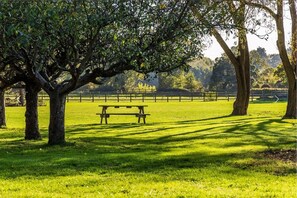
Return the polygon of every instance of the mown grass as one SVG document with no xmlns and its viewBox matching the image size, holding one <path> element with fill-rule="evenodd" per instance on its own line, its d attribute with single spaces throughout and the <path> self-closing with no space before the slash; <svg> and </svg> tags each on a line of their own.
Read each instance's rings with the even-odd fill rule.
<svg viewBox="0 0 297 198">
<path fill-rule="evenodd" d="M 66 113 L 66 135 L 68 144 L 64 146 L 47 146 L 48 107 L 40 107 L 40 125 L 43 141 L 23 141 L 24 121 L 24 107 L 13 107 L 7 108 L 8 129 L 0 129 L 0 197 L 296 197 L 296 163 L 268 158 L 258 152 L 270 149 L 296 149 L 296 120 L 282 120 L 280 116 L 284 115 L 285 103 L 255 103 L 250 105 L 249 116 L 228 116 L 232 108 L 232 102 L 177 102 L 175 103 L 149 103 L 146 112 L 152 114 L 147 119 L 147 124 L 136 124 L 136 117 L 117 116 L 111 117 L 108 125 L 99 125 L 99 118 L 94 114 L 100 111 L 97 103 L 68 103 Z"/>
</svg>

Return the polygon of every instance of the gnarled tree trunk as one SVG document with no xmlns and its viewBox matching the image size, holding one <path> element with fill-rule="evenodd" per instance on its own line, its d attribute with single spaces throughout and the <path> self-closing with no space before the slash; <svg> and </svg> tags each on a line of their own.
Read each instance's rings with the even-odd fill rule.
<svg viewBox="0 0 297 198">
<path fill-rule="evenodd" d="M 284 116 L 284 118 L 297 118 L 297 112 L 296 108 L 297 110 L 296 102 L 297 98 L 296 100 L 296 83 L 297 83 L 295 79 L 291 79 L 293 80 L 292 81 L 294 80 L 294 83 L 289 83 L 288 96 L 288 100 L 286 112 Z"/>
<path fill-rule="evenodd" d="M 283 21 L 284 16 L 283 12 L 284 12 L 284 0 L 275 0 L 276 8 L 276 12 L 268 7 L 264 3 L 258 2 L 254 3 L 250 2 L 245 2 L 249 5 L 262 9 L 271 15 L 274 19 L 276 23 L 277 35 L 277 45 L 279 53 L 288 81 L 288 101 L 286 111 L 284 118 L 297 118 L 297 109 L 296 102 L 297 98 L 296 96 L 297 92 L 296 88 L 297 80 L 297 65 L 296 61 L 297 57 L 297 27 L 296 0 L 288 0 L 289 4 L 291 18 L 292 22 L 291 31 L 292 32 L 291 37 L 292 58 L 291 62 L 290 60 L 286 48 L 285 33 Z"/>
<path fill-rule="evenodd" d="M 0 128 L 2 127 L 6 127 L 6 122 L 5 107 L 5 93 L 4 89 L 0 88 Z"/>
<path fill-rule="evenodd" d="M 25 116 L 26 118 L 25 123 L 26 121 L 25 132 L 25 139 L 28 140 L 37 140 L 41 139 L 41 136 L 39 131 L 38 110 L 38 92 L 40 91 L 40 87 L 39 87 L 32 83 L 26 83 L 26 89 L 25 87 L 26 95 L 25 93 L 26 101 L 26 111 Z"/>
<path fill-rule="evenodd" d="M 241 0 L 240 3 L 239 8 L 236 7 L 233 1 L 226 1 L 229 7 L 231 16 L 233 18 L 234 22 L 238 27 L 237 29 L 238 33 L 238 53 L 239 53 L 238 57 L 234 54 L 227 44 L 218 31 L 214 26 L 212 29 L 212 34 L 220 45 L 230 60 L 233 65 L 235 69 L 237 82 L 237 96 L 235 101 L 233 105 L 233 110 L 231 115 L 246 115 L 249 103 L 250 91 L 250 69 L 249 52 L 247 38 L 247 34 L 245 26 L 245 4 L 244 0 Z M 207 23 L 208 23 L 203 16 L 199 13 L 197 9 L 192 4 L 191 9 L 194 15 L 199 19 Z"/>
<path fill-rule="evenodd" d="M 53 145 L 57 145 L 64 144 L 65 142 L 65 114 L 66 96 L 65 94 L 61 94 L 54 92 L 53 92 L 49 94 L 50 98 L 50 114 L 49 133 L 49 137 L 48 144 Z"/>
<path fill-rule="evenodd" d="M 292 0 L 289 0 L 290 12 L 292 23 L 292 34 L 291 38 L 292 56 L 292 60 L 293 61 L 289 62 L 286 60 L 281 60 L 283 61 L 283 65 L 288 79 L 288 100 L 286 112 L 284 116 L 284 118 L 297 118 L 297 88 L 296 90 L 297 82 L 297 16 L 296 5 L 296 1 Z M 283 26 L 280 18 L 277 23 L 279 23 L 278 27 L 281 29 Z M 281 39 L 278 40 L 278 46 L 280 41 L 281 41 L 283 37 L 282 37 L 279 32 L 278 35 Z M 283 48 L 280 44 L 279 50 L 283 50 Z M 285 57 L 284 55 L 284 59 L 288 59 Z"/>
<path fill-rule="evenodd" d="M 221 36 L 216 29 L 213 29 L 213 35 L 216 39 L 224 51 L 227 55 L 233 65 L 235 69 L 237 84 L 237 96 L 235 101 L 233 105 L 233 110 L 231 114 L 232 115 L 246 115 L 249 103 L 250 91 L 250 70 L 249 53 L 247 39 L 245 30 L 240 30 L 239 37 L 238 39 L 239 41 L 239 55 L 237 58 L 231 50 L 227 45 L 224 40 Z"/>
<path fill-rule="evenodd" d="M 245 62 L 243 63 L 235 66 L 235 68 L 237 79 L 237 94 L 235 102 L 233 104 L 233 110 L 231 114 L 232 115 L 246 115 L 249 103 L 250 91 L 249 72 L 246 71 L 246 68 L 249 68 L 249 63 L 247 62 L 246 64 Z"/>
<path fill-rule="evenodd" d="M 242 29 L 239 29 L 238 38 L 238 45 L 239 57 L 237 58 L 237 62 L 234 62 L 233 64 L 235 68 L 236 73 L 237 85 L 237 95 L 236 100 L 233 105 L 233 111 L 231 115 L 246 115 L 249 103 L 250 91 L 250 68 L 249 51 L 247 39 L 247 35 L 246 30 Z M 241 23 L 242 27 L 245 25 Z"/>
</svg>

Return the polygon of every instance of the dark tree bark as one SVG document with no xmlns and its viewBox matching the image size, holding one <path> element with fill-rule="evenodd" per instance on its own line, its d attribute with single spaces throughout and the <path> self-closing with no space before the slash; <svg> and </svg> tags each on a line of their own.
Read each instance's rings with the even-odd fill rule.
<svg viewBox="0 0 297 198">
<path fill-rule="evenodd" d="M 2 127 L 6 127 L 6 123 L 5 108 L 5 94 L 4 96 L 5 92 L 4 89 L 0 88 L 0 128 Z"/>
<path fill-rule="evenodd" d="M 279 53 L 288 81 L 288 101 L 286 111 L 284 118 L 293 118 L 293 119 L 297 118 L 297 92 L 296 88 L 297 80 L 297 65 L 296 61 L 297 57 L 297 33 L 296 0 L 288 0 L 289 4 L 290 12 L 292 23 L 291 29 L 292 33 L 291 39 L 292 57 L 292 61 L 290 61 L 286 48 L 285 33 L 283 21 L 283 17 L 284 1 L 282 0 L 278 0 L 274 3 L 276 3 L 276 12 L 268 7 L 264 4 L 260 3 L 254 3 L 246 1 L 246 4 L 255 7 L 262 9 L 271 15 L 274 19 L 276 23 L 277 35 L 277 45 Z"/>
<path fill-rule="evenodd" d="M 295 79 L 295 84 L 293 83 L 289 83 L 288 96 L 288 102 L 286 112 L 283 118 L 295 119 L 297 118 L 296 101 L 296 81 Z"/>
<path fill-rule="evenodd" d="M 49 94 L 50 98 L 50 114 L 49 133 L 49 137 L 48 144 L 53 145 L 60 145 L 65 143 L 65 112 L 66 98 L 66 94 L 60 94 L 56 92 L 54 92 Z"/>
<path fill-rule="evenodd" d="M 214 29 L 213 34 L 216 39 L 223 49 L 232 63 L 235 69 L 236 76 L 237 82 L 237 94 L 236 99 L 233 105 L 233 110 L 231 114 L 232 115 L 246 115 L 249 103 L 250 91 L 250 70 L 249 53 L 247 39 L 245 30 L 239 30 L 244 32 L 239 33 L 239 55 L 237 58 L 231 50 L 227 45 L 224 40 L 221 36 L 217 31 L 218 30 Z"/>
<path fill-rule="evenodd" d="M 277 14 L 273 15 L 271 15 L 275 18 L 277 30 L 277 39 L 278 37 L 277 44 L 278 49 L 283 65 L 288 81 L 288 100 L 286 112 L 284 116 L 284 118 L 297 118 L 296 93 L 297 74 L 296 69 L 296 60 L 294 56 L 292 58 L 292 63 L 290 60 L 287 53 L 285 42 L 285 38 L 283 20 L 283 0 L 278 0 L 277 3 Z M 296 52 L 296 40 L 297 36 L 296 23 L 297 22 L 296 15 L 296 8 L 295 3 L 294 1 L 290 1 L 290 11 L 292 19 L 292 50 Z"/>
<path fill-rule="evenodd" d="M 291 17 L 292 21 L 292 34 L 291 38 L 292 56 L 292 61 L 288 61 L 288 57 L 286 55 L 286 51 L 284 51 L 285 47 L 284 48 L 283 42 L 285 42 L 283 34 L 280 33 L 282 32 L 278 32 L 278 38 L 279 38 L 277 42 L 279 50 L 282 60 L 283 64 L 288 80 L 288 100 L 286 112 L 284 116 L 284 118 L 291 118 L 296 119 L 297 117 L 297 88 L 296 90 L 297 82 L 297 60 L 296 62 L 297 56 L 297 32 L 296 1 L 292 0 L 289 0 L 290 12 Z M 277 25 L 278 29 L 284 30 L 282 16 L 280 17 L 279 18 L 280 14 L 276 15 L 278 16 Z M 280 11 L 282 8 L 278 8 L 278 14 Z"/>
<path fill-rule="evenodd" d="M 237 94 L 236 99 L 233 105 L 233 110 L 231 114 L 232 115 L 246 115 L 249 103 L 250 91 L 250 84 L 249 80 L 247 80 L 248 75 L 246 71 L 245 72 L 245 68 L 249 68 L 249 64 L 245 63 L 242 64 L 244 65 L 237 66 L 235 70 L 236 72 L 236 76 L 240 76 L 239 78 L 237 77 Z"/>
<path fill-rule="evenodd" d="M 226 1 L 229 7 L 231 15 L 234 21 L 237 26 L 238 36 L 238 56 L 235 55 L 226 43 L 216 28 L 212 28 L 212 33 L 215 38 L 222 48 L 230 60 L 233 65 L 235 69 L 236 76 L 237 82 L 237 96 L 235 101 L 233 105 L 233 110 L 231 115 L 246 115 L 249 103 L 250 91 L 250 70 L 249 51 L 247 39 L 247 34 L 245 26 L 245 5 L 244 0 L 241 0 L 239 8 L 237 9 L 233 1 Z M 191 8 L 195 16 L 206 23 L 208 23 L 202 15 L 198 11 L 193 5 Z"/>
<path fill-rule="evenodd" d="M 25 119 L 26 124 L 25 131 L 25 139 L 28 140 L 37 140 L 41 139 L 41 136 L 39 131 L 38 110 L 38 92 L 41 90 L 40 87 L 36 86 L 35 84 L 26 82 L 26 89 L 25 87 L 26 95 L 25 93 L 26 101 L 26 112 L 25 114 L 26 120 Z"/>
<path fill-rule="evenodd" d="M 237 96 L 235 101 L 233 105 L 233 111 L 231 115 L 246 115 L 249 103 L 250 91 L 250 69 L 249 52 L 246 34 L 245 30 L 239 30 L 239 47 L 239 55 L 238 60 L 236 64 L 234 63 L 237 79 Z"/>
</svg>

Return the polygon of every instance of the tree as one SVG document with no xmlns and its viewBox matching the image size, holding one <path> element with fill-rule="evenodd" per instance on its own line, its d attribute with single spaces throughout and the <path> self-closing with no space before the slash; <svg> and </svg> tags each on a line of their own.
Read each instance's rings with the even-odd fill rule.
<svg viewBox="0 0 297 198">
<path fill-rule="evenodd" d="M 167 73 L 161 73 L 158 75 L 159 85 L 159 90 L 163 90 L 178 89 L 193 91 L 196 91 L 203 88 L 201 87 L 203 87 L 201 82 L 197 80 L 192 70 L 190 70 L 186 72 L 182 70 L 174 70 L 174 71 Z"/>
<path fill-rule="evenodd" d="M 27 81 L 26 86 L 26 110 L 25 115 L 26 119 L 25 124 L 26 122 L 25 129 L 25 139 L 28 140 L 32 140 L 41 139 L 41 136 L 39 132 L 38 119 L 38 113 L 37 109 L 38 101 L 38 92 L 40 91 L 40 87 L 39 87 L 27 80 L 25 80 L 24 76 L 20 71 L 16 72 L 12 70 L 12 66 L 8 64 L 8 65 L 2 61 L 2 65 L 0 68 L 0 124 L 1 128 L 6 126 L 5 105 L 5 99 L 4 97 L 5 89 L 13 85 L 22 81 Z"/>
<path fill-rule="evenodd" d="M 277 46 L 288 81 L 288 100 L 286 112 L 284 118 L 297 118 L 297 92 L 296 88 L 297 84 L 297 61 L 296 63 L 297 57 L 297 27 L 296 0 L 288 0 L 288 4 L 291 18 L 292 22 L 291 31 L 291 38 L 292 58 L 290 61 L 286 48 L 285 33 L 283 21 L 284 15 L 284 6 L 285 0 L 268 1 L 264 1 L 264 2 L 256 0 L 246 0 L 245 3 L 250 6 L 258 8 L 267 13 L 272 17 L 276 24 L 277 36 Z"/>
<path fill-rule="evenodd" d="M 174 74 L 173 73 L 169 74 L 165 73 L 159 73 L 158 76 L 158 83 L 159 81 L 158 89 L 162 90 L 167 89 L 177 88 L 175 86 L 175 82 L 176 78 Z"/>
<path fill-rule="evenodd" d="M 7 1 L 1 1 L 0 4 L 0 44 L 0 109 L 0 119 L 1 125 L 6 126 L 5 117 L 5 113 L 4 92 L 5 88 L 6 88 L 22 81 L 26 81 L 26 101 L 27 99 L 26 108 L 26 114 L 25 139 L 30 140 L 35 140 L 41 138 L 39 131 L 38 122 L 38 113 L 37 109 L 38 101 L 38 92 L 40 91 L 40 87 L 39 87 L 33 83 L 30 83 L 30 79 L 26 75 L 25 66 L 21 63 L 19 61 L 15 61 L 15 57 L 10 54 L 9 50 L 13 45 L 17 45 L 26 41 L 20 37 L 21 32 L 18 32 L 16 27 L 18 23 L 10 16 L 17 10 L 11 10 L 11 4 Z"/>
<path fill-rule="evenodd" d="M 25 96 L 26 100 L 25 123 L 25 139 L 28 140 L 37 140 L 41 139 L 41 135 L 39 130 L 38 115 L 38 94 L 41 90 L 41 87 L 37 84 L 31 82 L 33 81 L 29 80 L 25 80 L 25 92 L 26 92 Z"/>
<path fill-rule="evenodd" d="M 129 92 L 133 92 L 137 87 L 137 85 L 139 80 L 144 78 L 144 75 L 136 72 L 134 71 L 128 71 L 121 74 L 119 74 L 108 79 L 102 86 L 106 86 L 111 88 L 117 91 Z"/>
<path fill-rule="evenodd" d="M 199 90 L 200 88 L 200 91 L 203 87 L 202 83 L 196 79 L 194 73 L 191 71 L 190 71 L 186 74 L 185 79 L 185 83 L 184 88 L 192 92 L 195 91 Z"/>
<path fill-rule="evenodd" d="M 219 1 L 210 2 L 208 3 L 216 5 L 217 11 L 222 13 L 220 14 L 224 17 L 223 22 L 233 24 L 233 28 L 229 27 L 226 32 L 230 34 L 234 30 L 236 35 L 238 39 L 238 51 L 239 52 L 235 53 L 230 49 L 221 35 L 218 28 L 216 24 L 213 25 L 212 29 L 212 34 L 218 42 L 230 60 L 233 65 L 235 69 L 236 76 L 237 82 L 237 94 L 236 99 L 233 105 L 233 111 L 230 115 L 246 115 L 248 107 L 249 102 L 250 90 L 250 71 L 249 52 L 247 38 L 246 20 L 247 12 L 245 5 L 244 0 L 240 0 L 237 2 L 230 0 L 228 0 L 223 2 Z M 209 24 L 212 19 L 212 16 L 203 15 L 197 10 L 197 6 L 193 3 L 192 10 L 194 16 L 208 24 Z M 222 27 L 219 28 L 222 29 Z M 229 30 L 231 29 L 231 32 Z"/>
<path fill-rule="evenodd" d="M 288 82 L 287 81 L 286 74 L 284 70 L 284 68 L 282 64 L 279 64 L 274 71 L 274 76 L 278 79 L 277 84 L 277 85 L 279 88 L 283 88 L 287 86 Z"/>
<path fill-rule="evenodd" d="M 274 87 L 277 81 L 277 80 L 274 74 L 275 70 L 268 62 L 269 62 L 269 58 L 266 53 L 265 49 L 259 47 L 255 50 L 250 51 L 251 75 L 251 85 L 252 87 L 256 87 L 258 88 L 264 85 L 269 85 L 270 87 Z"/>
<path fill-rule="evenodd" d="M 5 106 L 5 89 L 14 84 L 20 81 L 20 76 L 14 75 L 16 74 L 9 69 L 8 70 L 6 66 L 3 62 L 3 60 L 1 57 L 2 61 L 0 61 L 0 127 L 6 127 L 6 123 Z"/>
<path fill-rule="evenodd" d="M 193 26 L 194 22 L 189 13 L 188 7 L 189 1 L 165 1 L 157 0 L 148 2 L 144 1 L 136 2 L 131 0 L 121 1 L 104 0 L 100 1 L 58 1 L 42 2 L 32 0 L 28 2 L 9 2 L 8 10 L 3 10 L 10 18 L 12 22 L 10 26 L 6 27 L 8 31 L 12 28 L 12 32 L 6 31 L 15 37 L 14 42 L 8 44 L 7 51 L 17 62 L 22 62 L 27 75 L 31 82 L 41 87 L 49 94 L 50 102 L 49 144 L 65 144 L 65 107 L 66 95 L 72 91 L 90 82 L 100 83 L 102 78 L 108 78 L 129 70 L 133 70 L 142 73 L 147 73 L 153 71 L 164 72 L 187 65 L 187 61 L 193 56 L 201 53 L 200 43 L 199 39 L 193 41 L 189 38 L 198 38 L 205 31 L 198 26 Z"/>
<path fill-rule="evenodd" d="M 234 68 L 227 56 L 223 56 L 221 57 L 216 59 L 215 62 L 212 75 L 210 81 L 210 90 L 229 91 L 235 91 L 237 87 L 236 81 L 236 77 Z"/>
<path fill-rule="evenodd" d="M 210 58 L 204 57 L 201 59 L 196 59 L 192 61 L 189 64 L 192 66 L 188 69 L 194 73 L 196 80 L 200 81 L 202 84 L 204 89 L 208 89 L 213 69 L 214 63 Z"/>
</svg>

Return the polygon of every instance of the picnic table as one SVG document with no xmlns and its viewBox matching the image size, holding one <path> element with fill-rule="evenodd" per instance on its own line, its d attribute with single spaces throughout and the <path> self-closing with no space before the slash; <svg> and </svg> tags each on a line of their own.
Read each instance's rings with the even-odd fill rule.
<svg viewBox="0 0 297 198">
<path fill-rule="evenodd" d="M 111 115 L 132 115 L 137 117 L 138 118 L 138 122 L 139 124 L 142 117 L 144 125 L 146 123 L 146 119 L 145 121 L 147 115 L 151 115 L 144 112 L 144 107 L 147 107 L 147 105 L 99 105 L 99 107 L 102 107 L 102 112 L 100 113 L 95 114 L 98 115 L 101 117 L 100 124 L 102 124 L 104 118 L 106 124 L 108 123 L 107 120 Z M 109 108 L 113 108 L 117 109 L 122 108 L 126 108 L 130 109 L 133 108 L 137 108 L 138 110 L 138 112 L 116 112 L 108 113 L 107 110 Z"/>
</svg>

